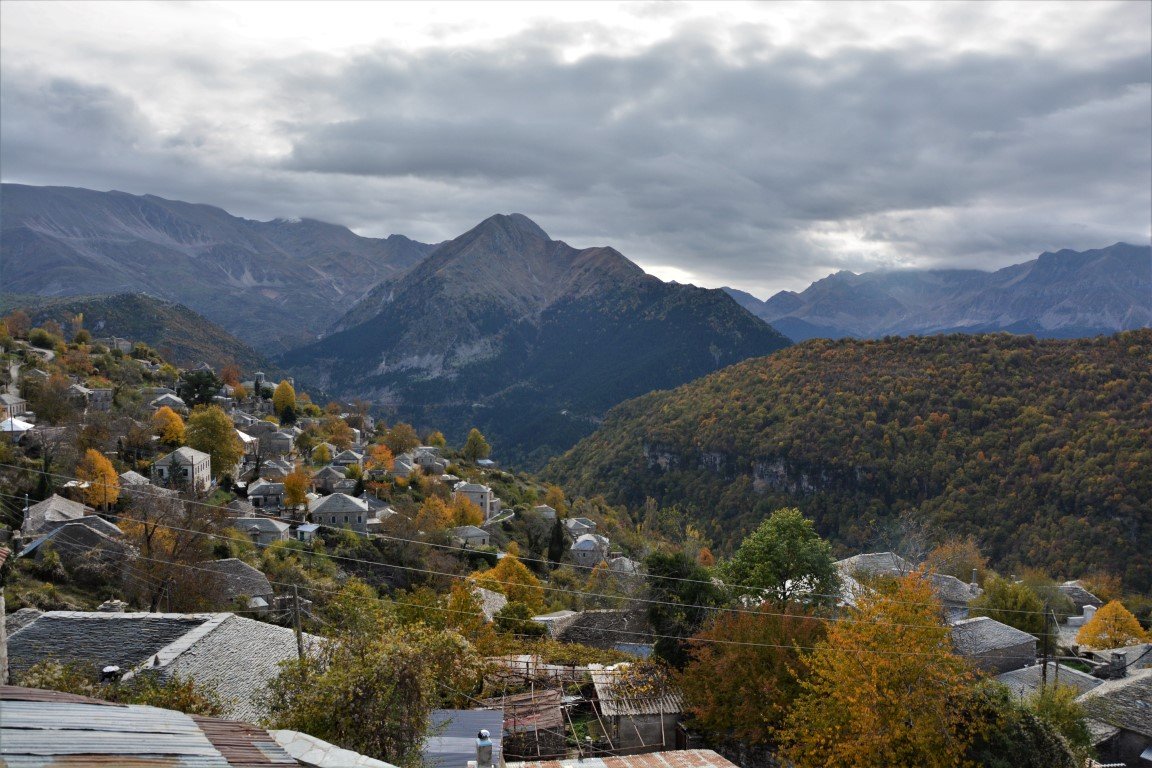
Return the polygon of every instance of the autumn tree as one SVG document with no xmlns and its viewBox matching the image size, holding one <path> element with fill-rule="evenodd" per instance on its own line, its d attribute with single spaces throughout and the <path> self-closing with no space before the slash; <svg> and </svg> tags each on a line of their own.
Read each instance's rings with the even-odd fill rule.
<svg viewBox="0 0 1152 768">
<path fill-rule="evenodd" d="M 394 456 L 390 449 L 385 445 L 381 444 L 373 444 L 368 450 L 366 460 L 366 467 L 370 470 L 376 470 L 391 471 L 394 467 Z"/>
<path fill-rule="evenodd" d="M 77 478 L 89 484 L 84 490 L 85 503 L 95 508 L 109 509 L 118 499 L 120 486 L 117 472 L 109 459 L 96 450 L 89 448 L 76 469 Z"/>
<path fill-rule="evenodd" d="M 441 448 L 441 449 L 445 448 L 447 444 L 446 439 L 442 432 L 438 431 L 432 431 L 425 437 L 424 442 L 425 445 Z"/>
<path fill-rule="evenodd" d="M 132 575 L 126 587 L 128 597 L 154 612 L 161 608 L 172 611 L 193 611 L 209 609 L 220 605 L 222 595 L 220 583 L 198 568 L 198 564 L 209 558 L 213 536 L 224 529 L 223 509 L 188 503 L 177 496 L 149 495 L 132 496 L 118 523 L 126 539 L 140 555 L 132 562 Z"/>
<path fill-rule="evenodd" d="M 1092 619 L 1081 628 L 1076 637 L 1077 644 L 1099 649 L 1106 649 L 1122 647 L 1146 641 L 1149 637 L 1136 618 L 1123 604 L 1116 600 L 1112 600 L 1098 609 Z"/>
<path fill-rule="evenodd" d="M 213 477 L 232 471 L 243 455 L 244 449 L 230 418 L 218 405 L 196 408 L 189 417 L 185 432 L 187 445 L 192 448 L 210 454 Z"/>
<path fill-rule="evenodd" d="M 839 587 L 838 571 L 832 558 L 830 545 L 817 534 L 811 520 L 806 519 L 798 509 L 787 508 L 776 511 L 754 531 L 746 537 L 732 557 L 720 566 L 719 573 L 733 595 L 767 599 L 780 606 L 799 600 L 817 603 L 835 602 Z"/>
<path fill-rule="evenodd" d="M 456 527 L 468 525 L 479 526 L 484 520 L 484 515 L 479 506 L 472 502 L 468 497 L 461 494 L 453 498 L 450 505 L 450 513 L 451 525 Z"/>
<path fill-rule="evenodd" d="M 415 519 L 415 523 L 419 530 L 426 532 L 442 531 L 451 525 L 452 519 L 452 513 L 445 501 L 436 495 L 430 495 L 424 499 Z"/>
<path fill-rule="evenodd" d="M 906 765 L 924 768 L 951 768 L 958 765 L 975 734 L 966 721 L 963 706 L 974 678 L 962 659 L 953 654 L 948 627 L 941 622 L 941 607 L 925 577 L 915 572 L 860 595 L 854 609 L 829 626 L 827 635 L 804 660 L 811 672 L 801 683 L 802 689 L 779 732 L 783 756 L 800 767 L 857 768 L 876 765 Z"/>
<path fill-rule="evenodd" d="M 176 447 L 182 445 L 185 439 L 185 421 L 180 415 L 168 406 L 162 406 L 153 415 L 152 421 L 155 433 L 159 436 L 161 442 L 167 446 Z"/>
<path fill-rule="evenodd" d="M 339 416 L 330 414 L 323 417 L 321 424 L 321 430 L 326 440 L 340 450 L 348 450 L 354 442 L 354 434 L 351 427 Z"/>
<path fill-rule="evenodd" d="M 292 383 L 286 380 L 281 380 L 277 385 L 274 391 L 272 400 L 274 411 L 283 419 L 285 413 L 290 409 L 294 412 L 296 405 L 296 393 Z"/>
<path fill-rule="evenodd" d="M 949 575 L 968 583 L 975 579 L 975 583 L 983 585 L 985 579 L 988 562 L 987 557 L 983 555 L 975 539 L 971 536 L 961 538 L 954 537 L 937 546 L 929 552 L 925 562 L 931 571 L 944 575 Z"/>
<path fill-rule="evenodd" d="M 37 414 L 37 422 L 58 425 L 74 420 L 77 415 L 77 407 L 70 394 L 69 389 L 71 383 L 67 377 L 58 373 L 53 373 L 47 380 L 38 384 L 27 393 L 28 405 Z"/>
<path fill-rule="evenodd" d="M 702 631 L 688 641 L 689 662 L 677 677 L 687 710 L 701 728 L 719 736 L 732 736 L 749 744 L 768 744 L 801 690 L 800 681 L 807 673 L 806 654 L 825 634 L 825 623 L 808 613 L 809 608 L 793 605 L 782 611 L 767 604 L 758 609 L 742 611 L 725 611 L 714 614 Z"/>
<path fill-rule="evenodd" d="M 538 579 L 519 559 L 516 555 L 509 552 L 506 556 L 500 559 L 494 568 L 475 574 L 474 578 L 477 585 L 490 590 L 502 593 L 511 601 L 524 603 L 537 613 L 544 609 L 544 591 Z"/>
<path fill-rule="evenodd" d="M 469 644 L 455 632 L 431 629 L 419 623 L 402 625 L 379 602 L 370 587 L 352 579 L 333 601 L 342 621 L 334 636 L 312 647 L 304 660 L 289 660 L 270 686 L 269 717 L 272 727 L 303 731 L 342 747 L 398 765 L 418 765 L 431 711 L 446 700 L 446 691 L 469 690 L 476 684 L 481 662 Z"/>
<path fill-rule="evenodd" d="M 561 518 L 566 516 L 568 507 L 566 497 L 562 488 L 556 485 L 549 484 L 546 487 L 543 503 L 548 506 L 552 507 L 556 512 L 557 518 Z"/>
<path fill-rule="evenodd" d="M 462 449 L 462 455 L 466 460 L 475 462 L 476 460 L 487 458 L 490 454 L 490 446 L 480 431 L 476 428 L 472 428 L 469 433 Z"/>
<path fill-rule="evenodd" d="M 283 483 L 285 492 L 284 497 L 284 505 L 290 509 L 301 507 L 307 503 L 307 494 L 311 477 L 298 462 L 292 472 L 285 476 Z"/>
<path fill-rule="evenodd" d="M 332 461 L 332 455 L 327 445 L 322 443 L 312 452 L 312 458 L 314 463 L 320 465 L 325 465 Z"/>
<path fill-rule="evenodd" d="M 234 388 L 240 385 L 241 379 L 241 370 L 236 364 L 231 363 L 222 367 L 220 374 L 220 378 L 223 384 L 230 386 Z"/>
<path fill-rule="evenodd" d="M 419 438 L 414 428 L 407 423 L 399 422 L 390 428 L 384 438 L 384 443 L 395 456 L 411 450 L 419 445 Z"/>
</svg>

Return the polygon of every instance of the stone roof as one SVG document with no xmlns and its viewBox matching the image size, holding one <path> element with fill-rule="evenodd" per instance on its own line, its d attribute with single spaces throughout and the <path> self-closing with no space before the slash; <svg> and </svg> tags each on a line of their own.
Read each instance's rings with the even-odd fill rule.
<svg viewBox="0 0 1152 768">
<path fill-rule="evenodd" d="M 454 487 L 454 491 L 458 492 L 473 493 L 491 492 L 491 489 L 487 486 L 480 484 L 466 481 L 462 481 Z"/>
<path fill-rule="evenodd" d="M 256 721 L 266 714 L 262 697 L 268 682 L 279 672 L 278 662 L 297 656 L 294 630 L 225 613 L 180 614 L 74 612 L 51 612 L 39 615 L 10 636 L 10 664 L 14 675 L 47 658 L 79 662 L 93 669 L 114 663 L 130 675 L 139 668 L 157 671 L 164 676 L 176 674 L 213 688 L 220 698 L 227 717 Z M 321 639 L 305 634 L 306 648 L 312 648 Z"/>
<path fill-rule="evenodd" d="M 1076 606 L 1078 610 L 1082 611 L 1084 607 L 1090 605 L 1098 608 L 1105 604 L 1099 598 L 1084 588 L 1082 584 L 1078 581 L 1073 580 L 1065 582 L 1058 586 L 1059 591 L 1069 597 Z"/>
<path fill-rule="evenodd" d="M 644 610 L 617 609 L 602 609 L 582 611 L 566 619 L 559 620 L 552 625 L 555 638 L 563 642 L 578 643 L 604 649 L 612 648 L 621 643 L 640 643 L 651 642 L 651 630 Z"/>
<path fill-rule="evenodd" d="M 6 630 L 9 636 L 36 619 L 45 612 L 34 608 L 23 608 L 10 614 L 6 614 Z"/>
<path fill-rule="evenodd" d="M 148 485 L 151 483 L 150 479 L 133 470 L 129 470 L 120 474 L 119 477 L 122 485 Z"/>
<path fill-rule="evenodd" d="M 331 465 L 326 465 L 326 466 L 317 471 L 313 476 L 314 479 L 342 479 L 346 477 L 345 471 Z"/>
<path fill-rule="evenodd" d="M 249 529 L 253 527 L 257 528 L 263 533 L 274 534 L 280 536 L 290 531 L 291 525 L 281 521 L 265 517 L 253 516 L 249 517 L 236 518 L 232 522 L 233 526 L 242 532 L 247 534 Z"/>
<path fill-rule="evenodd" d="M 335 493 L 313 500 L 309 505 L 309 511 L 314 514 L 324 514 L 329 515 L 347 513 L 367 513 L 369 509 L 366 502 L 343 493 Z"/>
<path fill-rule="evenodd" d="M 1127 731 L 1131 731 L 1152 738 L 1152 669 L 1140 670 L 1125 677 L 1106 682 L 1077 698 L 1087 717 Z"/>
<path fill-rule="evenodd" d="M 982 654 L 992 651 L 1014 647 L 1029 642 L 1034 644 L 1037 640 L 1034 636 L 988 617 L 976 617 L 955 622 L 950 625 L 952 641 L 957 653 L 965 656 Z"/>
<path fill-rule="evenodd" d="M 841 560 L 835 563 L 842 573 L 846 573 L 850 575 L 858 573 L 873 576 L 902 576 L 912 572 L 915 568 L 909 561 L 891 552 L 865 553 Z"/>
<path fill-rule="evenodd" d="M 508 599 L 504 594 L 480 587 L 473 587 L 472 593 L 481 604 L 481 609 L 485 616 L 486 620 L 490 622 L 494 620 L 496 614 L 508 604 Z"/>
<path fill-rule="evenodd" d="M 463 539 L 479 537 L 488 537 L 490 534 L 483 529 L 474 525 L 466 525 L 449 529 L 448 532 L 451 536 Z"/>
<path fill-rule="evenodd" d="M 164 673 L 190 677 L 213 688 L 223 703 L 226 716 L 255 722 L 263 718 L 267 712 L 260 699 L 268 683 L 279 673 L 279 662 L 298 657 L 295 634 L 292 629 L 226 613 L 224 620 L 165 665 Z M 317 638 L 306 635 L 308 647 L 317 642 Z"/>
<path fill-rule="evenodd" d="M 228 502 L 226 508 L 238 517 L 256 517 L 256 508 L 247 500 L 237 498 Z"/>
<path fill-rule="evenodd" d="M 275 482 L 260 478 L 248 486 L 248 494 L 267 495 L 283 494 L 285 489 L 283 482 Z"/>
<path fill-rule="evenodd" d="M 933 573 L 928 576 L 934 592 L 943 603 L 960 604 L 965 605 L 981 594 L 983 590 L 949 575 Z"/>
<path fill-rule="evenodd" d="M 40 538 L 32 542 L 21 551 L 21 556 L 28 555 L 50 541 L 63 561 L 68 563 L 87 561 L 94 556 L 105 563 L 111 559 L 117 560 L 128 554 L 129 546 L 123 542 L 119 529 L 109 523 L 104 523 L 115 531 L 115 535 L 110 535 L 97 527 L 83 524 L 86 519 L 73 521 L 53 529 Z"/>
<path fill-rule="evenodd" d="M 7 406 L 25 404 L 27 401 L 19 396 L 8 393 L 0 393 L 0 403 Z"/>
<path fill-rule="evenodd" d="M 1022 699 L 1028 698 L 1041 690 L 1044 681 L 1042 674 L 1043 665 L 1037 664 L 997 675 L 996 680 L 1010 689 L 1015 696 Z M 1059 666 L 1053 662 L 1047 662 L 1047 682 L 1049 686 L 1057 684 L 1075 688 L 1080 695 L 1097 687 L 1104 681 L 1066 666 Z"/>
<path fill-rule="evenodd" d="M 228 558 L 199 564 L 200 568 L 217 574 L 222 578 L 221 587 L 226 599 L 235 599 L 242 596 L 251 598 L 272 595 L 274 590 L 264 574 L 252 566 L 237 558 Z"/>
<path fill-rule="evenodd" d="M 571 549 L 586 551 L 601 549 L 606 547 L 608 540 L 595 534 L 587 533 L 579 536 L 572 545 Z"/>
<path fill-rule="evenodd" d="M 273 730 L 269 732 L 286 752 L 302 764 L 316 768 L 397 768 L 391 764 L 338 747 L 308 734 L 289 730 Z"/>
<path fill-rule="evenodd" d="M 154 462 L 158 464 L 168 465 L 174 463 L 194 465 L 206 461 L 210 461 L 210 455 L 195 449 L 186 446 L 182 446 Z"/>
<path fill-rule="evenodd" d="M 91 507 L 54 494 L 48 498 L 28 507 L 25 512 L 22 530 L 26 536 L 39 534 L 45 532 L 54 525 L 77 519 L 94 512 Z"/>
<path fill-rule="evenodd" d="M 211 618 L 209 614 L 114 613 L 53 611 L 42 614 L 9 636 L 9 666 L 14 677 L 41 661 L 52 659 L 76 662 L 93 669 L 109 665 L 130 669 L 145 662 L 172 642 L 204 624 Z"/>
</svg>

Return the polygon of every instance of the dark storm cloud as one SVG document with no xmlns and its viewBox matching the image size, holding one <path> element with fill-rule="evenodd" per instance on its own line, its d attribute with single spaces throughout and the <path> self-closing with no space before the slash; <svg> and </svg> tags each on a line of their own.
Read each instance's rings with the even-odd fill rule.
<svg viewBox="0 0 1152 768">
<path fill-rule="evenodd" d="M 607 40 L 612 29 L 550 24 L 496 44 L 457 50 L 376 48 L 345 59 L 314 54 L 245 62 L 242 77 L 268 104 L 291 105 L 274 126 L 284 151 L 237 162 L 211 115 L 160 132 L 129 97 L 112 86 L 40 78 L 29 70 L 4 72 L 1 157 L 7 178 L 23 174 L 69 183 L 147 191 L 217 204 L 249 216 L 311 215 L 379 234 L 396 231 L 431 241 L 453 236 L 493 212 L 518 210 L 575 245 L 612 244 L 640 262 L 683 270 L 710 284 L 799 288 L 831 269 L 901 264 L 995 267 L 1052 248 L 1102 246 L 1119 239 L 1146 240 L 1152 203 L 1152 54 L 1148 50 L 1087 58 L 1035 47 L 994 53 L 944 51 L 911 43 L 896 49 L 850 48 L 820 55 L 793 47 L 773 46 L 760 28 L 686 27 L 660 44 L 621 55 L 594 54 L 567 62 L 559 52 L 585 35 Z M 220 87 L 230 70 L 210 57 L 193 56 L 181 76 Z"/>
</svg>

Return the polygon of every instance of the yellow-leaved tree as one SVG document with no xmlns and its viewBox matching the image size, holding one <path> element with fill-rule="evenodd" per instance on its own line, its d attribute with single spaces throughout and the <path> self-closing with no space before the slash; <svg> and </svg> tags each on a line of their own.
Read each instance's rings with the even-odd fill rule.
<svg viewBox="0 0 1152 768">
<path fill-rule="evenodd" d="M 186 439 L 189 447 L 210 454 L 211 458 L 211 470 L 214 477 L 231 472 L 243 455 L 243 446 L 229 417 L 218 405 L 197 407 L 189 417 L 186 432 Z"/>
<path fill-rule="evenodd" d="M 470 525 L 479 526 L 484 520 L 484 516 L 479 506 L 462 494 L 453 499 L 450 506 L 451 526 L 463 526 Z"/>
<path fill-rule="evenodd" d="M 307 494 L 310 476 L 298 462 L 293 471 L 284 477 L 284 505 L 290 508 L 300 507 L 307 503 Z"/>
<path fill-rule="evenodd" d="M 948 628 L 940 621 L 941 609 L 928 581 L 918 571 L 860 596 L 854 609 L 838 621 L 830 622 L 827 635 L 804 660 L 811 672 L 779 733 L 784 756 L 801 768 L 862 768 L 866 766 L 889 765 L 948 768 L 958 765 L 976 733 L 966 721 L 966 706 L 974 678 L 964 661 L 953 653 Z"/>
<path fill-rule="evenodd" d="M 185 423 L 183 417 L 168 406 L 163 406 L 154 413 L 152 421 L 155 433 L 159 436 L 161 442 L 168 446 L 177 447 L 183 444 L 185 439 Z"/>
<path fill-rule="evenodd" d="M 424 500 L 415 519 L 415 524 L 419 530 L 426 532 L 441 531 L 450 526 L 452 518 L 450 509 L 443 499 L 432 494 Z"/>
<path fill-rule="evenodd" d="M 544 591 L 538 579 L 519 559 L 516 555 L 510 552 L 500 559 L 495 567 L 474 575 L 477 586 L 504 594 L 509 601 L 524 603 L 537 612 L 544 609 Z"/>
<path fill-rule="evenodd" d="M 1117 600 L 1112 600 L 1097 610 L 1093 618 L 1082 627 L 1077 635 L 1076 642 L 1081 645 L 1099 649 L 1117 648 L 1146 641 L 1149 637 L 1149 633 L 1145 632 L 1134 615 Z"/>
<path fill-rule="evenodd" d="M 107 509 L 116 502 L 119 496 L 119 477 L 110 460 L 95 449 L 88 449 L 77 467 L 77 477 L 89 484 L 84 493 L 86 503 L 95 508 Z"/>
</svg>

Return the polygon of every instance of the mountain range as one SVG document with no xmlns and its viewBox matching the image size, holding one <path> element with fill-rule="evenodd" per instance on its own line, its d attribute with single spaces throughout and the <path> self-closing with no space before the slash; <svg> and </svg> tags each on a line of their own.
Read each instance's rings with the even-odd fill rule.
<svg viewBox="0 0 1152 768">
<path fill-rule="evenodd" d="M 800 293 L 783 291 L 764 301 L 742 291 L 724 288 L 744 307 L 797 342 L 812 338 L 879 338 L 884 336 L 958 332 L 975 333 L 998 331 L 1061 338 L 1082 337 L 1152 326 L 1152 247 L 1118 243 L 1105 248 L 1080 252 L 1068 250 L 1042 254 L 1036 259 L 992 272 L 973 270 L 892 270 L 855 274 L 844 270 L 817 281 Z"/>
<path fill-rule="evenodd" d="M 362 238 L 346 228 L 309 219 L 256 221 L 235 217 L 216 207 L 111 191 L 0 184 L 0 281 L 6 293 L 56 295 L 143 293 L 189 307 L 245 341 L 274 353 L 316 338 L 377 283 L 416 264 L 435 248 L 398 235 L 384 239 Z"/>
<path fill-rule="evenodd" d="M 340 321 L 338 332 L 281 356 L 278 362 L 302 381 L 314 381 L 328 391 L 385 405 L 398 416 L 458 433 L 475 424 L 500 448 L 501 456 L 531 466 L 564 449 L 591 430 L 610 406 L 654 389 L 674 386 L 748 357 L 769 354 L 790 342 L 721 291 L 667 283 L 648 275 L 612 247 L 577 249 L 551 238 L 525 215 L 495 215 L 440 247 L 412 270 L 375 288 Z"/>
</svg>

